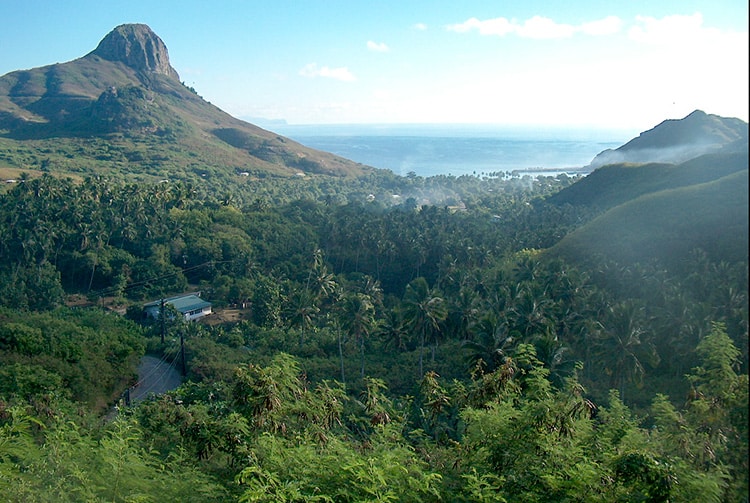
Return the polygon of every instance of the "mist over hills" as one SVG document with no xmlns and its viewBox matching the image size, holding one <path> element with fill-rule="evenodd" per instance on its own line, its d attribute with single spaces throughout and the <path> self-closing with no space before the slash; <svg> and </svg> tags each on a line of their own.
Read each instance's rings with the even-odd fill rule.
<svg viewBox="0 0 750 503">
<path fill-rule="evenodd" d="M 696 110 L 681 120 L 666 120 L 614 150 L 608 149 L 598 154 L 589 165 L 592 170 L 608 164 L 625 163 L 644 163 L 655 162 L 680 163 L 704 154 L 721 152 L 730 153 L 747 150 L 748 134 L 748 123 L 736 118 L 726 118 Z"/>
<path fill-rule="evenodd" d="M 235 118 L 202 99 L 196 92 L 179 81 L 179 74 L 170 64 L 167 46 L 148 26 L 141 24 L 126 24 L 117 27 L 104 38 L 92 52 L 73 61 L 9 73 L 0 78 L 0 145 L 18 155 L 0 160 L 9 166 L 30 169 L 46 168 L 57 173 L 86 171 L 93 162 L 97 169 L 110 169 L 117 173 L 150 173 L 161 177 L 174 172 L 187 176 L 206 175 L 207 167 L 216 168 L 215 175 L 232 176 L 240 172 L 287 176 L 302 173 L 340 176 L 361 174 L 368 171 L 366 167 L 335 155 L 309 148 L 282 136 Z"/>
</svg>

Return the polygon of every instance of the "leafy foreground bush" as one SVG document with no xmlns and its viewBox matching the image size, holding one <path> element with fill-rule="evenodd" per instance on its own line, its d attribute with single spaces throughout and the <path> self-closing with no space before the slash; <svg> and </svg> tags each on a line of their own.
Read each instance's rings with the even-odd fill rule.
<svg viewBox="0 0 750 503">
<path fill-rule="evenodd" d="M 693 392 L 685 407 L 678 411 L 663 394 L 656 397 L 646 418 L 636 418 L 613 390 L 606 405 L 598 406 L 587 399 L 575 375 L 561 387 L 554 387 L 532 344 L 522 344 L 491 373 L 475 372 L 469 383 L 445 383 L 432 371 L 423 376 L 418 395 L 409 401 L 388 399 L 383 381 L 367 378 L 357 399 L 348 395 L 343 385 L 326 381 L 313 386 L 302 376 L 296 359 L 280 353 L 267 365 L 241 364 L 230 381 L 185 385 L 172 394 L 146 401 L 102 425 L 84 430 L 62 412 L 51 418 L 40 418 L 31 407 L 0 402 L 0 489 L 6 501 L 257 501 L 280 502 L 319 501 L 587 501 L 741 501 L 747 499 L 747 430 L 748 378 L 735 372 L 739 353 L 719 323 L 697 348 L 702 362 L 688 377 Z"/>
</svg>

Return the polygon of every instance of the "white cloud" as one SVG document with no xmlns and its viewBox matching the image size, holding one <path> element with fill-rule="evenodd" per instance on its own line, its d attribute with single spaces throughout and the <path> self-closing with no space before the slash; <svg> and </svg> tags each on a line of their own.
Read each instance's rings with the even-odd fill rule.
<svg viewBox="0 0 750 503">
<path fill-rule="evenodd" d="M 459 33 L 465 33 L 476 30 L 482 35 L 504 36 L 514 34 L 522 38 L 541 39 L 553 39 L 568 38 L 578 33 L 583 33 L 589 35 L 606 35 L 615 33 L 620 30 L 621 22 L 618 17 L 612 16 L 579 25 L 558 23 L 549 18 L 541 16 L 533 16 L 522 23 L 502 17 L 484 20 L 473 17 L 462 23 L 447 26 L 447 30 Z"/>
<path fill-rule="evenodd" d="M 321 77 L 350 82 L 356 80 L 356 78 L 346 67 L 332 68 L 325 66 L 320 67 L 315 63 L 310 63 L 301 69 L 299 73 L 302 76 L 310 78 Z"/>
<path fill-rule="evenodd" d="M 373 99 L 380 101 L 384 101 L 389 100 L 393 97 L 391 91 L 383 89 L 377 89 L 373 90 L 372 95 Z"/>
<path fill-rule="evenodd" d="M 473 17 L 462 23 L 447 26 L 448 31 L 454 31 L 460 33 L 465 33 L 476 29 L 482 35 L 494 35 L 503 36 L 514 31 L 517 26 L 510 21 L 503 17 L 496 18 L 483 21 Z"/>
<path fill-rule="evenodd" d="M 413 28 L 419 31 L 426 31 L 428 28 L 426 24 L 422 23 L 417 23 L 413 25 Z"/>
<path fill-rule="evenodd" d="M 737 73 L 747 76 L 748 60 L 748 31 L 741 32 L 725 31 L 710 27 L 703 26 L 703 19 L 700 12 L 689 16 L 680 15 L 668 16 L 659 19 L 642 16 L 636 17 L 635 24 L 628 30 L 628 37 L 633 43 L 633 49 L 641 52 L 644 56 L 641 63 L 644 70 L 663 72 L 681 76 L 683 87 L 693 86 L 703 81 L 706 88 L 717 86 L 721 80 L 718 76 Z M 746 76 L 742 81 L 747 82 Z"/>
<path fill-rule="evenodd" d="M 548 18 L 539 16 L 535 16 L 523 22 L 525 23 L 516 29 L 516 33 L 523 38 L 546 39 L 568 38 L 572 36 L 576 30 L 575 26 L 564 24 L 560 24 Z"/>
<path fill-rule="evenodd" d="M 696 13 L 690 16 L 680 15 L 667 16 L 661 19 L 645 16 L 636 16 L 636 25 L 631 28 L 628 33 L 629 37 L 634 40 L 640 42 L 661 45 L 679 44 L 696 36 L 702 29 L 703 19 L 701 13 Z"/>
<path fill-rule="evenodd" d="M 609 35 L 619 32 L 623 24 L 621 19 L 616 16 L 608 16 L 608 17 L 590 22 L 580 25 L 580 31 L 585 34 L 594 36 Z"/>
<path fill-rule="evenodd" d="M 368 41 L 367 44 L 367 48 L 372 51 L 377 52 L 387 52 L 389 51 L 389 47 L 384 43 L 379 43 L 372 41 Z"/>
<path fill-rule="evenodd" d="M 663 96 L 665 101 L 690 110 L 699 108 L 707 112 L 743 118 L 747 117 L 748 97 L 748 31 L 738 32 L 704 26 L 702 14 L 696 13 L 692 15 L 679 15 L 667 16 L 658 19 L 644 16 L 636 17 L 634 25 L 628 31 L 632 51 L 640 56 L 629 65 L 637 69 L 637 73 L 648 77 L 648 91 L 653 96 Z"/>
</svg>

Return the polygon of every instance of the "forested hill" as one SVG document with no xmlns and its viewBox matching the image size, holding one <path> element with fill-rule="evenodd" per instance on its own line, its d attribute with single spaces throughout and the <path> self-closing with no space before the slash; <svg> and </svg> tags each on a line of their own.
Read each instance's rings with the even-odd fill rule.
<svg viewBox="0 0 750 503">
<path fill-rule="evenodd" d="M 604 259 L 629 264 L 657 259 L 676 268 L 696 248 L 707 252 L 714 261 L 736 262 L 747 255 L 748 231 L 748 150 L 746 141 L 744 145 L 734 144 L 735 151 L 701 155 L 681 163 L 612 164 L 600 167 L 583 179 L 548 198 L 548 203 L 586 207 L 604 214 L 564 238 L 549 253 L 555 256 L 563 256 L 574 263 L 593 262 Z"/>
<path fill-rule="evenodd" d="M 710 182 L 731 174 L 748 169 L 748 152 L 746 143 L 743 151 L 733 153 L 705 154 L 678 164 L 649 162 L 640 164 L 630 163 L 626 164 L 620 163 L 607 165 L 596 170 L 572 185 L 551 196 L 547 202 L 560 205 L 569 204 L 579 206 L 590 206 L 603 211 L 646 194 L 671 189 Z"/>
<path fill-rule="evenodd" d="M 613 260 L 622 264 L 632 264 L 656 259 L 678 269 L 694 249 L 704 250 L 714 261 L 732 263 L 744 260 L 748 252 L 748 171 L 746 163 L 744 169 L 709 182 L 650 192 L 612 208 L 596 219 L 564 237 L 549 253 L 564 257 L 573 263 L 591 262 L 602 259 Z"/>
<path fill-rule="evenodd" d="M 242 173 L 254 176 L 289 176 L 298 174 L 336 176 L 360 175 L 372 170 L 354 162 L 300 145 L 296 142 L 233 117 L 201 98 L 195 91 L 181 83 L 177 71 L 171 67 L 166 45 L 147 25 L 128 24 L 115 27 L 90 54 L 69 62 L 8 73 L 0 78 L 0 168 L 13 168 L 33 173 L 46 172 L 58 175 L 94 175 L 135 179 L 199 180 L 225 185 L 244 182 Z"/>
</svg>

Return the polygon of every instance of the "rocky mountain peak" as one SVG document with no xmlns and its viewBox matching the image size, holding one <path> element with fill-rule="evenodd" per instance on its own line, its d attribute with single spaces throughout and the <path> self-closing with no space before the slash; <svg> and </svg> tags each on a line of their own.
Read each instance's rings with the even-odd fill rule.
<svg viewBox="0 0 750 503">
<path fill-rule="evenodd" d="M 123 24 L 112 30 L 99 44 L 91 54 L 96 55 L 106 60 L 123 62 L 130 67 L 142 72 L 152 72 L 169 76 L 179 80 L 179 76 L 175 69 L 171 67 L 167 48 L 163 41 L 146 24 Z"/>
</svg>

